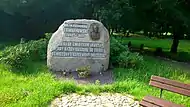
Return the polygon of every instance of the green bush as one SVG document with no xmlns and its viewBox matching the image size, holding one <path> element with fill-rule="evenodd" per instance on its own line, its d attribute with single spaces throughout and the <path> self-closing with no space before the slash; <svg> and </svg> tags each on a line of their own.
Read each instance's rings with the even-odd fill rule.
<svg viewBox="0 0 190 107">
<path fill-rule="evenodd" d="M 142 65 L 143 59 L 144 58 L 137 53 L 133 53 L 129 51 L 128 47 L 127 47 L 123 45 L 117 40 L 113 37 L 111 39 L 111 43 L 110 48 L 111 46 L 110 56 L 110 60 L 113 65 L 119 65 L 120 67 L 129 68 L 133 68 L 138 67 L 141 63 Z"/>
<path fill-rule="evenodd" d="M 136 68 L 140 66 L 143 62 L 143 56 L 140 56 L 139 53 L 132 53 L 128 51 L 124 51 L 126 52 L 122 52 L 118 58 L 117 57 L 117 61 L 120 67 L 125 68 Z"/>
<path fill-rule="evenodd" d="M 14 46 L 6 47 L 0 54 L 0 62 L 2 62 L 9 65 L 14 68 L 19 69 L 21 69 L 25 67 L 25 63 L 30 60 L 34 61 L 45 60 L 47 55 L 47 47 L 49 39 L 51 34 L 46 34 L 46 38 L 41 39 L 36 41 L 30 41 L 26 43 L 19 44 Z"/>
<path fill-rule="evenodd" d="M 20 45 L 12 46 L 10 47 L 5 49 L 5 51 L 3 51 L 0 57 L 0 62 L 4 62 L 6 64 L 10 65 L 12 67 L 20 69 L 23 68 L 24 64 L 24 62 L 28 60 L 29 58 L 29 54 L 28 47 L 22 44 L 18 44 Z"/>
<path fill-rule="evenodd" d="M 37 41 L 31 41 L 24 45 L 29 45 L 29 48 L 28 49 L 30 53 L 30 59 L 33 60 L 45 60 L 47 55 L 46 56 L 47 52 L 47 47 L 48 43 L 46 39 L 41 39 Z"/>
<path fill-rule="evenodd" d="M 49 41 L 53 33 L 45 33 L 45 39 L 47 39 Z"/>
<path fill-rule="evenodd" d="M 111 46 L 110 56 L 110 60 L 113 65 L 119 65 L 120 67 L 127 68 L 135 68 L 141 65 L 143 61 L 143 57 L 137 53 L 133 53 L 129 51 L 128 47 L 127 47 L 123 45 L 117 40 L 113 37 L 111 39 L 111 43 L 110 48 Z"/>
<path fill-rule="evenodd" d="M 119 54 L 129 49 L 123 45 L 117 40 L 113 37 L 112 36 L 110 43 L 111 41 L 110 45 L 111 49 L 110 50 L 110 60 L 112 64 L 117 64 L 117 60 L 116 62 L 118 56 L 121 55 Z"/>
</svg>

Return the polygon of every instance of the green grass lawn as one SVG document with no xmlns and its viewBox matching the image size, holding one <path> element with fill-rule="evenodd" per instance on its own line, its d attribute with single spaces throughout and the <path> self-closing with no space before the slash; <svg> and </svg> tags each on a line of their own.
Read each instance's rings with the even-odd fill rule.
<svg viewBox="0 0 190 107">
<path fill-rule="evenodd" d="M 162 47 L 164 51 L 170 51 L 170 50 L 172 43 L 172 39 L 151 39 L 147 37 L 131 37 L 127 38 L 123 38 L 122 41 L 122 42 L 127 44 L 130 40 L 132 44 L 132 46 L 135 46 L 140 47 L 141 44 L 144 44 L 145 47 L 153 48 Z M 189 52 L 190 54 L 190 41 L 186 40 L 180 40 L 180 43 L 178 49 L 179 52 Z"/>
<path fill-rule="evenodd" d="M 155 75 L 168 78 L 174 80 L 175 80 L 186 83 L 190 83 L 190 73 L 189 69 L 181 66 L 177 66 L 161 60 L 156 59 L 152 57 L 145 57 L 145 61 L 144 66 L 139 69 L 135 70 L 130 70 L 126 69 L 118 68 L 114 71 L 114 74 L 116 78 L 116 81 L 119 82 L 126 84 L 130 84 L 127 86 L 132 86 L 127 88 L 126 88 L 129 93 L 133 95 L 138 99 L 142 99 L 143 96 L 148 95 L 153 95 L 159 97 L 160 91 L 160 89 L 154 88 L 148 85 L 151 75 Z M 189 97 L 185 97 L 180 95 L 165 91 L 163 93 L 163 98 L 179 104 L 183 104 L 187 106 L 190 106 L 190 99 Z M 131 83 L 134 83 L 134 85 L 131 85 Z"/>
<path fill-rule="evenodd" d="M 23 107 L 28 106 L 26 107 L 39 106 L 46 106 L 57 96 L 63 93 L 78 93 L 82 94 L 90 92 L 97 94 L 101 92 L 116 92 L 129 94 L 134 95 L 136 99 L 140 100 L 146 95 L 152 95 L 159 96 L 159 89 L 154 88 L 148 85 L 151 75 L 156 75 L 161 76 L 180 81 L 186 83 L 190 83 L 190 75 L 188 70 L 186 69 L 175 67 L 163 61 L 158 60 L 151 57 L 145 57 L 144 66 L 136 70 L 128 69 L 117 68 L 113 71 L 116 82 L 112 84 L 100 86 L 99 84 L 79 85 L 76 84 L 72 81 L 67 81 L 63 80 L 63 81 L 56 80 L 54 76 L 50 73 L 46 67 L 45 62 L 37 62 L 29 63 L 30 66 L 24 71 L 14 71 L 14 73 L 8 69 L 5 65 L 0 64 L 0 107 Z M 190 98 L 182 96 L 172 93 L 164 91 L 163 98 L 174 102 L 179 104 L 183 104 L 190 107 Z"/>
<path fill-rule="evenodd" d="M 43 106 L 47 105 L 48 102 L 56 96 L 57 96 L 63 92 L 72 92 L 72 90 L 76 89 L 76 86 L 71 82 L 64 82 L 56 81 L 53 76 L 49 73 L 44 63 L 38 63 L 34 62 L 36 63 L 30 64 L 30 66 L 26 72 L 22 71 L 24 73 L 19 73 L 19 71 L 13 71 L 18 73 L 14 73 L 10 71 L 5 66 L 1 65 L 0 66 L 0 107 L 7 107 L 5 106 L 12 107 L 26 107 Z"/>
</svg>

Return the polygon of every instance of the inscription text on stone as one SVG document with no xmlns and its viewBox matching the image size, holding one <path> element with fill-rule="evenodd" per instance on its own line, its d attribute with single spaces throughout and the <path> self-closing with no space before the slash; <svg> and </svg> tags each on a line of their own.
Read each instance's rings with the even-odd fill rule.
<svg viewBox="0 0 190 107">
<path fill-rule="evenodd" d="M 107 57 L 105 55 L 105 50 L 103 44 L 104 43 L 92 42 L 84 42 L 68 41 L 63 41 L 60 46 L 58 46 L 56 50 L 52 51 L 52 55 L 56 57 L 84 57 L 99 58 L 103 58 Z"/>
<path fill-rule="evenodd" d="M 88 35 L 88 25 L 87 24 L 83 24 L 71 23 L 65 23 L 64 28 L 64 32 L 66 37 L 76 37 L 83 38 Z"/>
</svg>

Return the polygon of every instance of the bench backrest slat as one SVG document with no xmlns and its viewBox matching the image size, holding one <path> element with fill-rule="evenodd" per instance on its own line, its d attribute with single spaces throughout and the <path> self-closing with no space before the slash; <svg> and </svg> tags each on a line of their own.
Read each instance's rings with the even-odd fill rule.
<svg viewBox="0 0 190 107">
<path fill-rule="evenodd" d="M 182 83 L 172 80 L 171 80 L 164 78 L 156 76 L 152 76 L 151 79 L 150 83 L 148 83 L 152 86 L 166 90 L 180 94 L 187 96 L 190 96 L 190 84 L 186 84 Z"/>
</svg>

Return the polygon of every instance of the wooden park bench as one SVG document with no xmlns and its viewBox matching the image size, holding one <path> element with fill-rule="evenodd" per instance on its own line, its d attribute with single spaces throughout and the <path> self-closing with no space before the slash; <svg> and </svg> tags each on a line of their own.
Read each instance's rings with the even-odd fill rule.
<svg viewBox="0 0 190 107">
<path fill-rule="evenodd" d="M 149 84 L 150 85 L 161 89 L 160 94 L 160 98 L 154 97 L 152 96 L 148 96 L 144 97 L 142 101 L 140 103 L 141 106 L 146 107 L 184 107 L 183 105 L 179 105 L 163 99 L 160 99 L 162 98 L 162 94 L 163 90 L 165 90 L 180 94 L 186 96 L 190 96 L 190 84 L 186 84 L 182 83 L 172 80 L 171 80 L 157 76 L 152 76 Z"/>
</svg>

